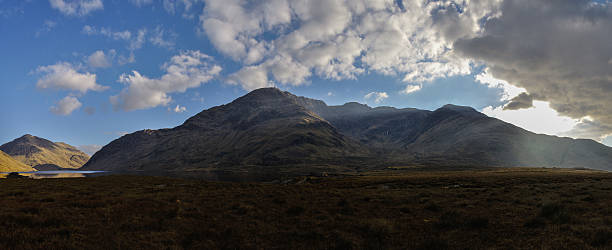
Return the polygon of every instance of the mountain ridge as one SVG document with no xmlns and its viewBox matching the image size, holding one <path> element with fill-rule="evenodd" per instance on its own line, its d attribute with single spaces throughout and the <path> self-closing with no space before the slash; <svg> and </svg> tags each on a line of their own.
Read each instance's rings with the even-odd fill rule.
<svg viewBox="0 0 612 250">
<path fill-rule="evenodd" d="M 113 166 L 123 166 L 131 170 L 150 169 L 186 169 L 238 165 L 269 165 L 300 164 L 306 162 L 324 162 L 336 159 L 343 159 L 352 153 L 358 155 L 361 150 L 356 144 L 336 131 L 331 124 L 312 112 L 297 104 L 292 96 L 283 92 L 267 89 L 259 89 L 239 98 L 228 104 L 217 106 L 203 111 L 188 119 L 182 124 L 174 128 L 157 130 L 144 130 L 123 136 L 105 146 L 84 165 L 82 169 L 112 170 Z M 133 148 L 127 154 L 122 151 L 127 148 Z"/>
<path fill-rule="evenodd" d="M 593 141 L 573 139 L 536 134 L 497 119 L 485 115 L 470 107 L 447 104 L 433 111 L 405 108 L 381 107 L 373 108 L 366 105 L 352 102 L 336 106 L 329 106 L 323 101 L 299 96 L 274 88 L 261 88 L 253 91 L 229 103 L 203 110 L 175 128 L 139 131 L 119 138 L 100 150 L 82 168 L 89 170 L 109 170 L 109 166 L 113 168 L 142 169 L 185 169 L 220 168 L 231 166 L 278 166 L 295 164 L 316 165 L 360 165 L 366 168 L 379 168 L 392 165 L 451 166 L 500 166 L 583 167 L 612 170 L 612 149 Z"/>
<path fill-rule="evenodd" d="M 25 164 L 34 168 L 40 167 L 46 169 L 56 169 L 60 168 L 73 169 L 79 168 L 89 160 L 89 156 L 79 150 L 75 147 L 63 142 L 52 142 L 46 139 L 31 135 L 32 134 L 26 134 L 0 146 L 0 149 L 15 159 Z M 51 166 L 55 164 L 55 168 Z"/>
</svg>

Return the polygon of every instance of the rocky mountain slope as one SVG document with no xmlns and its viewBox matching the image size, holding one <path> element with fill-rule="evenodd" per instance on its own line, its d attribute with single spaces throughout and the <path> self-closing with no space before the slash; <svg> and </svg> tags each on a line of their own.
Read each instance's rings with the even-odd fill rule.
<svg viewBox="0 0 612 250">
<path fill-rule="evenodd" d="M 89 156 L 72 146 L 62 142 L 52 142 L 48 140 L 27 134 L 1 146 L 0 149 L 15 159 L 31 167 L 45 169 L 58 169 L 60 168 L 75 169 L 79 168 L 89 160 Z"/>
<path fill-rule="evenodd" d="M 31 167 L 26 165 L 12 158 L 12 157 L 1 151 L 0 152 L 0 172 L 24 172 L 34 171 L 36 170 Z"/>
<path fill-rule="evenodd" d="M 338 106 L 329 106 L 321 101 L 293 95 L 274 88 L 266 88 L 256 90 L 228 104 L 205 110 L 173 129 L 145 130 L 124 136 L 112 142 L 93 156 L 83 169 L 93 170 L 142 169 L 197 169 L 213 167 L 255 165 L 264 166 L 301 164 L 356 165 L 360 162 L 372 168 L 380 168 L 393 165 L 422 166 L 498 166 L 581 167 L 612 170 L 612 149 L 591 140 L 577 140 L 536 134 L 480 113 L 469 107 L 446 105 L 434 111 L 385 107 L 372 108 L 358 103 L 349 103 Z"/>
<path fill-rule="evenodd" d="M 274 89 L 259 89 L 237 99 L 231 103 L 206 110 L 190 118 L 183 124 L 173 129 L 145 130 L 124 136 L 105 146 L 92 157 L 88 163 L 83 166 L 83 170 L 141 170 L 198 169 L 225 166 L 248 165 L 326 164 L 333 163 L 340 164 L 348 158 L 368 155 L 367 151 L 356 142 L 341 134 L 328 122 L 297 103 L 294 95 Z"/>
</svg>

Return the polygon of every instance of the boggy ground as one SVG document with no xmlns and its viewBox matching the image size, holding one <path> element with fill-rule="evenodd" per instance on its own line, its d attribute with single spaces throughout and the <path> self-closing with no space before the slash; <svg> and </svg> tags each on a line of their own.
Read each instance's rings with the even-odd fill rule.
<svg viewBox="0 0 612 250">
<path fill-rule="evenodd" d="M 612 174 L 582 170 L 536 169 L 499 169 L 494 170 L 425 172 L 419 171 L 395 171 L 373 172 L 363 176 L 304 178 L 285 184 L 207 182 L 203 180 L 136 176 L 108 176 L 74 179 L 0 179 L 0 249 L 114 249 L 118 248 L 163 249 L 193 248 L 198 249 L 352 249 L 492 249 L 608 249 L 612 248 Z"/>
</svg>

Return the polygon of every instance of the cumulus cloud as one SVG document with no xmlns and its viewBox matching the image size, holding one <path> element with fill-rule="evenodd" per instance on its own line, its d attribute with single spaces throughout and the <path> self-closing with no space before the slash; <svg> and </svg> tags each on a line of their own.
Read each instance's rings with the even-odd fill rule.
<svg viewBox="0 0 612 250">
<path fill-rule="evenodd" d="M 49 0 L 51 7 L 58 10 L 63 14 L 69 16 L 86 16 L 91 12 L 97 10 L 103 10 L 103 5 L 102 0 Z"/>
<path fill-rule="evenodd" d="M 471 70 L 470 61 L 455 54 L 452 48 L 456 39 L 473 37 L 480 33 L 481 21 L 497 15 L 500 0 L 480 0 L 464 2 L 416 0 L 400 2 L 393 0 L 321 0 L 317 1 L 277 0 L 254 2 L 235 0 L 207 0 L 200 20 L 202 32 L 222 54 L 244 66 L 228 78 L 230 83 L 237 84 L 248 90 L 273 84 L 296 85 L 307 83 L 312 76 L 335 80 L 354 79 L 363 74 L 373 72 L 382 74 L 400 76 L 406 83 L 418 83 L 430 81 L 436 78 L 462 74 L 470 74 Z"/>
<path fill-rule="evenodd" d="M 493 77 L 503 79 L 516 86 L 524 89 L 538 100 L 549 102 L 551 107 L 561 115 L 577 119 L 588 116 L 600 124 L 612 124 L 612 65 L 608 63 L 612 57 L 612 19 L 612 4 L 605 2 L 564 0 L 549 1 L 514 0 L 504 1 L 500 8 L 501 14 L 486 21 L 479 36 L 461 38 L 454 43 L 454 49 L 459 54 L 486 64 Z M 612 133 L 607 127 L 593 128 L 591 132 L 597 132 L 601 135 Z M 574 131 L 584 130 L 584 126 Z"/>
<path fill-rule="evenodd" d="M 100 50 L 93 52 L 90 56 L 87 57 L 87 62 L 91 67 L 96 68 L 104 68 L 112 66 L 112 58 L 114 58 L 116 54 L 115 50 L 111 50 L 106 54 Z"/>
<path fill-rule="evenodd" d="M 404 90 L 400 91 L 401 94 L 411 94 L 411 93 L 419 91 L 421 88 L 421 86 L 419 85 L 407 85 Z"/>
<path fill-rule="evenodd" d="M 111 96 L 110 100 L 115 109 L 121 109 L 127 111 L 150 108 L 168 105 L 172 100 L 170 93 L 179 92 L 184 92 L 188 89 L 197 87 L 209 81 L 220 73 L 221 67 L 213 63 L 213 59 L 209 56 L 198 51 L 186 51 L 172 57 L 169 62 L 165 63 L 162 68 L 167 72 L 159 78 L 150 78 L 142 75 L 138 72 L 134 71 L 130 74 L 123 74 L 118 81 L 127 85 L 118 95 Z"/>
<path fill-rule="evenodd" d="M 373 99 L 374 101 L 374 103 L 378 104 L 389 97 L 387 93 L 385 92 L 370 92 L 364 96 L 364 99 L 368 100 Z"/>
<path fill-rule="evenodd" d="M 81 93 L 85 93 L 90 90 L 95 91 L 103 91 L 109 87 L 100 85 L 96 81 L 96 74 L 86 72 L 82 73 L 78 72 L 76 67 L 69 63 L 63 62 L 59 62 L 59 63 L 52 65 L 38 67 L 36 71 L 37 72 L 44 75 L 37 81 L 36 87 L 44 89 L 55 89 L 77 91 Z"/>
<path fill-rule="evenodd" d="M 177 105 L 173 108 L 168 108 L 168 112 L 169 111 L 177 113 L 181 113 L 186 111 L 187 110 L 186 107 L 178 105 Z"/>
<path fill-rule="evenodd" d="M 83 105 L 82 104 L 76 97 L 72 96 L 66 96 L 58 102 L 57 101 L 56 105 L 51 107 L 50 110 L 54 114 L 66 116 L 69 115 L 75 110 L 81 107 Z"/>
</svg>

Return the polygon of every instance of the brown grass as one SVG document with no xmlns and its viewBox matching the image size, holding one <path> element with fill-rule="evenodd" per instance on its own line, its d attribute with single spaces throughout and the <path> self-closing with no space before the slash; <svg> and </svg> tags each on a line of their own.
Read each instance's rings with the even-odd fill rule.
<svg viewBox="0 0 612 250">
<path fill-rule="evenodd" d="M 202 180 L 128 176 L 108 176 L 83 179 L 0 180 L 0 248 L 5 249 L 100 249 L 104 248 L 177 249 L 189 248 L 202 249 L 352 249 L 488 249 L 492 248 L 547 249 L 612 249 L 612 174 L 579 170 L 517 169 L 513 170 L 437 172 L 378 172 L 360 176 L 341 178 L 310 178 L 297 184 L 229 183 L 207 182 Z"/>
</svg>

